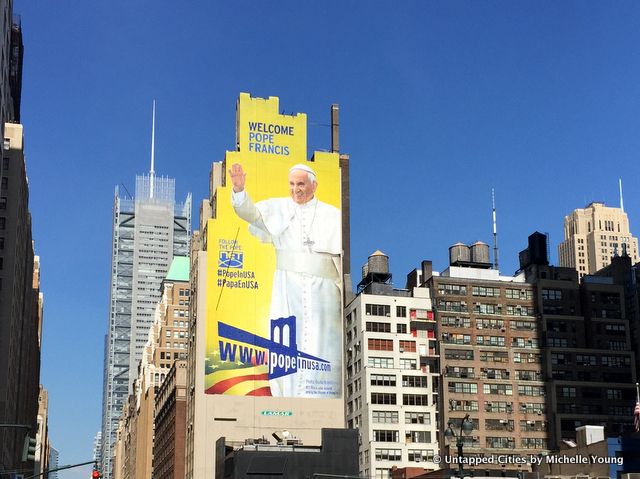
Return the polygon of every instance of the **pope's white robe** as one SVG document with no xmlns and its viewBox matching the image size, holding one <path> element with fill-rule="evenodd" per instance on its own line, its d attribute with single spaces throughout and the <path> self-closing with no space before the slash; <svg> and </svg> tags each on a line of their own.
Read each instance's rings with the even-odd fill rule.
<svg viewBox="0 0 640 479">
<path fill-rule="evenodd" d="M 330 361 L 331 371 L 324 372 L 299 369 L 297 373 L 270 381 L 272 395 L 288 397 L 340 397 L 342 360 L 341 347 L 342 324 L 341 285 L 341 215 L 338 209 L 314 198 L 303 205 L 296 204 L 291 198 L 275 198 L 253 203 L 244 190 L 239 193 L 232 193 L 232 204 L 238 216 L 250 223 L 250 232 L 263 242 L 272 243 L 276 251 L 276 268 L 274 276 L 270 314 L 271 319 L 296 316 L 296 342 L 299 351 Z"/>
</svg>

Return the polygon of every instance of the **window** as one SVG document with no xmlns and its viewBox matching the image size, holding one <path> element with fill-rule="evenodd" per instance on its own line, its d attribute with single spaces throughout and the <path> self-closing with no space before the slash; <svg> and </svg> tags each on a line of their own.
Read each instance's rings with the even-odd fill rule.
<svg viewBox="0 0 640 479">
<path fill-rule="evenodd" d="M 403 394 L 403 405 L 414 405 L 429 406 L 428 395 L 411 394 Z"/>
<path fill-rule="evenodd" d="M 370 338 L 368 341 L 368 349 L 376 351 L 393 351 L 393 340 L 378 339 L 374 338 Z"/>
<path fill-rule="evenodd" d="M 404 306 L 397 306 L 396 309 L 396 316 L 399 317 L 405 318 L 407 316 L 406 311 L 406 307 Z"/>
<path fill-rule="evenodd" d="M 408 460 L 415 462 L 432 461 L 434 454 L 434 450 L 430 449 L 408 449 Z"/>
<path fill-rule="evenodd" d="M 410 376 L 402 375 L 402 387 L 428 387 L 427 377 L 425 376 Z"/>
<path fill-rule="evenodd" d="M 440 318 L 440 321 L 443 326 L 460 327 L 468 328 L 471 327 L 471 322 L 470 318 L 453 317 L 449 317 L 445 316 Z"/>
<path fill-rule="evenodd" d="M 377 479 L 391 479 L 392 475 L 390 469 L 376 468 L 374 478 Z M 365 475 L 368 477 L 368 474 Z"/>
<path fill-rule="evenodd" d="M 559 396 L 563 397 L 574 398 L 576 397 L 576 388 L 574 387 L 558 387 L 557 391 Z"/>
<path fill-rule="evenodd" d="M 5 197 L 0 197 L 0 210 L 6 210 L 7 202 L 7 198 Z"/>
<path fill-rule="evenodd" d="M 484 384 L 483 388 L 484 394 L 503 395 L 513 395 L 512 384 Z"/>
<path fill-rule="evenodd" d="M 562 291 L 557 289 L 542 289 L 542 296 L 543 300 L 552 300 L 557 301 L 562 300 Z"/>
<path fill-rule="evenodd" d="M 2 177 L 0 184 L 2 190 L 6 190 L 8 187 L 8 177 Z"/>
<path fill-rule="evenodd" d="M 374 441 L 379 442 L 399 442 L 399 431 L 395 430 L 374 430 Z"/>
<path fill-rule="evenodd" d="M 402 334 L 408 333 L 407 332 L 407 325 L 405 324 L 397 324 L 397 333 Z"/>
<path fill-rule="evenodd" d="M 375 322 L 366 322 L 366 331 L 369 332 L 385 332 L 387 333 L 391 332 L 391 324 L 389 323 Z"/>
<path fill-rule="evenodd" d="M 431 424 L 430 413 L 422 412 L 405 412 L 405 424 L 427 424 Z"/>
<path fill-rule="evenodd" d="M 474 353 L 472 350 L 454 349 L 445 349 L 445 359 L 458 360 L 474 360 Z"/>
<path fill-rule="evenodd" d="M 547 449 L 547 440 L 543 438 L 521 438 L 521 447 L 528 449 Z"/>
<path fill-rule="evenodd" d="M 406 443 L 431 443 L 431 433 L 428 431 L 406 431 L 405 435 L 406 439 Z"/>
<path fill-rule="evenodd" d="M 417 342 L 413 341 L 400 340 L 399 342 L 400 352 L 416 352 L 416 343 Z"/>
<path fill-rule="evenodd" d="M 397 411 L 372 411 L 372 422 L 377 423 L 399 423 L 399 415 Z"/>
<path fill-rule="evenodd" d="M 372 374 L 370 380 L 371 386 L 396 386 L 396 375 L 388 375 Z"/>
<path fill-rule="evenodd" d="M 400 361 L 400 368 L 403 369 L 409 369 L 413 370 L 417 369 L 417 360 L 413 359 L 400 358 L 399 363 Z"/>
<path fill-rule="evenodd" d="M 491 448 L 506 448 L 511 449 L 515 448 L 515 439 L 512 437 L 486 437 L 486 447 Z"/>
<path fill-rule="evenodd" d="M 5 239 L 4 237 L 0 237 L 0 250 L 4 250 Z"/>
<path fill-rule="evenodd" d="M 607 389 L 606 391 L 606 395 L 608 400 L 621 400 L 622 398 L 622 390 L 618 389 Z"/>
<path fill-rule="evenodd" d="M 451 333 L 442 333 L 442 341 L 448 344 L 452 344 L 471 345 L 471 335 L 467 334 Z"/>
<path fill-rule="evenodd" d="M 466 286 L 462 285 L 448 284 L 440 284 L 438 287 L 438 294 L 443 295 L 465 295 L 467 294 L 466 290 Z"/>
<path fill-rule="evenodd" d="M 518 385 L 518 394 L 521 396 L 545 396 L 545 390 L 544 386 Z"/>
<path fill-rule="evenodd" d="M 390 393 L 371 393 L 371 404 L 397 404 L 397 399 L 396 394 Z"/>
<path fill-rule="evenodd" d="M 499 288 L 486 287 L 478 286 L 473 286 L 472 291 L 472 296 L 491 297 L 497 297 L 501 294 Z"/>
<path fill-rule="evenodd" d="M 0 217 L 0 230 L 5 230 L 6 226 L 6 218 L 4 217 Z"/>
<path fill-rule="evenodd" d="M 504 347 L 505 345 L 505 336 L 477 336 L 476 341 L 477 345 L 495 346 Z"/>
<path fill-rule="evenodd" d="M 8 170 L 9 168 L 9 158 L 4 157 L 3 159 L 2 157 L 2 170 L 3 172 Z"/>
<path fill-rule="evenodd" d="M 390 316 L 390 305 L 369 304 L 365 304 L 365 311 L 367 315 L 385 316 L 388 317 Z"/>
<path fill-rule="evenodd" d="M 394 362 L 393 358 L 372 357 L 368 357 L 368 365 L 373 367 L 380 368 L 394 368 Z"/>
<path fill-rule="evenodd" d="M 376 460 L 380 460 L 399 461 L 401 460 L 401 449 L 376 449 L 375 454 Z"/>
<path fill-rule="evenodd" d="M 478 385 L 475 383 L 450 382 L 449 382 L 448 387 L 449 392 L 455 393 L 472 394 L 477 394 L 478 390 Z"/>
<path fill-rule="evenodd" d="M 478 402 L 474 400 L 459 400 L 449 399 L 449 411 L 465 411 L 470 412 L 478 411 Z"/>
</svg>

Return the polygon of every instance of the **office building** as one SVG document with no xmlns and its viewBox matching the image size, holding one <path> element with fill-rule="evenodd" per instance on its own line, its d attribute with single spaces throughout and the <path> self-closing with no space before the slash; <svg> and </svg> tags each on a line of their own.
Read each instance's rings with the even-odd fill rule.
<svg viewBox="0 0 640 479">
<path fill-rule="evenodd" d="M 611 278 L 614 284 L 622 286 L 624 293 L 624 307 L 631 340 L 631 344 L 635 357 L 635 367 L 636 375 L 640 369 L 640 263 L 632 264 L 631 259 L 628 254 L 612 257 L 610 265 L 595 273 L 596 276 L 602 276 Z"/>
<path fill-rule="evenodd" d="M 179 359 L 174 361 L 159 389 L 155 396 L 155 415 L 154 419 L 155 427 L 153 454 L 153 479 L 184 479 L 185 463 L 186 416 L 186 373 L 187 361 Z"/>
<path fill-rule="evenodd" d="M 213 163 L 210 178 L 210 197 L 202 203 L 199 230 L 194 236 L 191 258 L 191 304 L 189 350 L 187 370 L 186 451 L 185 478 L 214 477 L 217 457 L 216 442 L 223 436 L 227 442 L 240 443 L 273 440 L 272 432 L 284 440 L 283 430 L 289 432 L 285 440 L 315 446 L 321 442 L 321 428 L 344 428 L 341 273 L 349 273 L 342 251 L 348 249 L 348 157 L 337 152 L 337 107 L 332 107 L 332 152 L 316 152 L 307 159 L 306 114 L 285 115 L 280 113 L 278 97 L 254 98 L 242 92 L 237 103 L 235 151 L 226 151 L 224 161 Z M 324 276 L 309 273 L 309 283 L 322 284 L 322 293 L 303 284 L 300 303 L 308 304 L 310 298 L 332 309 L 322 320 L 305 322 L 306 314 L 315 314 L 314 305 L 303 312 L 275 313 L 273 290 L 282 291 L 282 267 L 296 268 L 290 263 L 276 268 L 276 252 L 273 245 L 282 240 L 283 229 L 277 228 L 264 235 L 236 213 L 232 206 L 232 188 L 234 179 L 227 171 L 241 162 L 246 176 L 246 186 L 256 204 L 274 198 L 305 215 L 291 200 L 288 178 L 291 169 L 317 172 L 315 204 L 325 217 L 331 211 L 331 219 L 322 224 L 313 217 L 307 217 L 303 231 L 293 227 L 287 231 L 305 233 L 304 251 L 300 246 L 303 236 L 292 239 L 283 247 L 291 249 L 288 261 L 298 254 L 322 267 Z M 316 255 L 316 245 L 330 237 L 333 244 L 323 259 Z M 287 270 L 288 280 L 298 285 L 303 272 Z M 299 217 L 285 214 L 286 222 L 302 222 Z M 302 175 L 301 182 L 308 186 L 312 181 L 308 175 Z M 318 348 L 320 340 L 331 343 L 323 351 Z M 326 334 L 311 329 L 327 327 Z M 319 367 L 317 375 L 309 368 Z"/>
<path fill-rule="evenodd" d="M 576 209 L 564 219 L 564 240 L 559 246 L 559 266 L 564 267 L 570 267 L 577 270 L 580 278 L 587 274 L 592 274 L 608 265 L 613 256 L 628 254 L 634 263 L 638 262 L 638 239 L 631 234 L 628 217 L 622 208 L 608 207 L 602 202 L 592 202 L 584 208 Z"/>
<path fill-rule="evenodd" d="M 184 360 L 186 356 L 188 336 L 189 292 L 189 257 L 177 256 L 173 260 L 161 287 L 162 297 L 155 310 L 154 321 L 148 333 L 148 337 L 133 385 L 133 392 L 129 396 L 119 424 L 122 433 L 116 441 L 122 442 L 114 448 L 124 453 L 119 462 L 119 469 L 113 468 L 113 478 L 124 478 L 131 477 L 144 478 L 159 477 L 154 471 L 154 456 L 162 457 L 163 451 L 155 447 L 154 441 L 159 440 L 166 448 L 179 439 L 172 435 L 173 431 L 167 431 L 168 437 L 155 427 L 157 394 L 159 390 L 173 389 L 164 383 L 171 374 L 175 375 L 172 369 L 175 361 Z M 184 443 L 184 413 L 182 423 L 182 443 Z"/>
<path fill-rule="evenodd" d="M 174 256 L 188 256 L 191 225 L 191 195 L 188 194 L 184 203 L 175 203 L 175 179 L 154 176 L 153 159 L 150 174 L 136 177 L 135 197 L 123 196 L 117 186 L 115 190 L 113 212 L 113 234 L 108 331 L 105 339 L 104 387 L 102 429 L 102 448 L 103 474 L 106 479 L 111 479 L 111 459 L 118 421 L 130 394 L 134 393 L 133 385 L 153 321 L 157 305 L 161 298 L 161 287 Z"/>
<path fill-rule="evenodd" d="M 533 287 L 525 282 L 525 275 L 505 276 L 491 267 L 488 244 L 478 242 L 470 246 L 459 243 L 449 249 L 450 266 L 440 274 L 432 273 L 431 262 L 423 262 L 421 280 L 431 288 L 438 328 L 440 367 L 442 375 L 442 392 L 440 421 L 441 449 L 446 456 L 457 456 L 456 436 L 463 436 L 464 456 L 471 457 L 493 456 L 529 457 L 547 449 L 547 407 L 540 338 L 540 326 L 535 314 Z M 528 469 L 529 465 L 514 462 L 490 467 L 478 466 L 483 472 L 488 469 L 493 470 L 493 475 L 507 474 L 512 475 Z M 472 428 L 469 435 L 462 434 L 461 424 L 466 417 L 472 422 Z M 450 438 L 444 437 L 448 429 Z"/>
<path fill-rule="evenodd" d="M 59 451 L 52 446 L 50 447 L 49 466 L 49 470 L 53 470 L 59 468 Z M 48 474 L 48 479 L 58 479 L 59 475 L 58 476 L 58 471 L 53 471 Z"/>
<path fill-rule="evenodd" d="M 31 425 L 34 437 L 37 430 L 38 400 L 40 389 L 40 355 L 42 323 L 42 297 L 40 293 L 40 271 L 38 258 L 34 253 L 29 205 L 29 194 L 24 155 L 23 125 L 6 122 L 4 131 L 5 137 L 2 159 L 3 169 L 0 186 L 0 394 L 0 423 Z M 33 463 L 28 464 L 22 463 L 21 458 L 25 429 L 0 428 L 0 467 L 7 470 L 33 468 Z"/>
<path fill-rule="evenodd" d="M 101 456 L 102 444 L 102 432 L 98 431 L 95 436 L 94 438 L 93 449 L 93 456 L 92 454 L 93 459 L 96 463 L 101 464 L 102 462 Z"/>
<path fill-rule="evenodd" d="M 369 258 L 364 268 L 357 295 L 345 306 L 346 388 L 346 414 L 348 428 L 356 428 L 359 434 L 359 473 L 360 477 L 391 478 L 392 467 L 411 467 L 422 473 L 440 468 L 434 461 L 434 455 L 438 454 L 438 411 L 440 378 L 436 350 L 436 327 L 429 289 L 417 285 L 417 275 L 412 275 L 405 289 L 397 289 L 392 286 L 387 256 L 377 250 Z"/>
<path fill-rule="evenodd" d="M 559 448 L 565 440 L 576 441 L 576 428 L 588 425 L 603 426 L 606 436 L 617 436 L 629 431 L 632 427 L 636 374 L 634 356 L 631 345 L 630 327 L 625 310 L 625 299 L 623 287 L 615 283 L 612 277 L 585 275 L 580 282 L 575 268 L 550 266 L 546 253 L 546 236 L 535 232 L 529 238 L 527 250 L 521 256 L 521 267 L 528 283 L 534 286 L 535 310 L 541 324 L 545 386 L 547 390 L 547 411 L 550 448 Z"/>
</svg>

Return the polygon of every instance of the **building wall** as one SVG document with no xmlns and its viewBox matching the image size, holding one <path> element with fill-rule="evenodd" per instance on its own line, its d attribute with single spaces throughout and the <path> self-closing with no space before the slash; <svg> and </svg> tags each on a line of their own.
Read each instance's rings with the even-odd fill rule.
<svg viewBox="0 0 640 479">
<path fill-rule="evenodd" d="M 5 141 L 2 159 L 3 169 L 0 187 L 0 423 L 29 424 L 34 432 L 37 428 L 40 363 L 40 337 L 42 317 L 42 306 L 39 288 L 39 263 L 34 254 L 31 229 L 31 218 L 28 207 L 29 195 L 23 148 L 23 125 L 7 123 L 5 127 Z M 21 460 L 25 429 L 0 428 L 0 466 L 8 470 L 25 467 Z"/>
<path fill-rule="evenodd" d="M 184 479 L 185 461 L 186 413 L 186 370 L 187 364 L 185 360 L 179 360 L 174 362 L 165 380 L 161 386 L 156 397 L 154 453 L 153 475 L 154 479 Z"/>
<path fill-rule="evenodd" d="M 358 429 L 360 435 L 359 452 L 359 472 L 361 477 L 390 478 L 393 467 L 420 466 L 422 472 L 438 469 L 432 458 L 438 453 L 437 423 L 439 396 L 439 372 L 436 365 L 436 327 L 428 288 L 414 288 L 410 290 L 389 290 L 387 294 L 370 294 L 362 292 L 345 308 L 346 386 L 346 413 L 348 427 Z"/>
<path fill-rule="evenodd" d="M 524 282 L 525 276 L 501 276 L 497 270 L 483 269 L 472 267 L 464 268 L 452 266 L 441 274 L 427 279 L 435 304 L 443 381 L 440 432 L 444 433 L 451 422 L 454 433 L 459 434 L 461 420 L 469 413 L 474 426 L 470 435 L 464 438 L 464 456 L 504 455 L 525 456 L 547 450 L 547 409 L 539 324 L 535 316 L 532 286 Z M 450 445 L 441 437 L 443 454 L 458 455 L 454 443 Z M 518 469 L 517 464 L 508 464 L 504 469 Z"/>
<path fill-rule="evenodd" d="M 287 398 L 285 402 L 280 398 L 204 394 L 206 293 L 206 274 L 207 254 L 205 250 L 193 254 L 197 257 L 192 267 L 196 273 L 192 280 L 197 292 L 192 295 L 192 308 L 191 318 L 187 405 L 186 478 L 215 477 L 215 443 L 221 437 L 226 437 L 228 441 L 242 443 L 247 439 L 266 437 L 270 439 L 273 432 L 288 430 L 305 444 L 320 444 L 322 427 L 341 428 L 345 426 L 343 399 L 313 399 Z M 273 412 L 287 416 L 267 415 Z"/>
<path fill-rule="evenodd" d="M 536 310 L 541 318 L 544 343 L 546 385 L 549 397 L 550 443 L 551 447 L 559 447 L 563 439 L 574 440 L 576 427 L 584 425 L 603 425 L 608 435 L 617 435 L 630 427 L 635 394 L 633 385 L 636 377 L 635 360 L 631 347 L 629 323 L 625 313 L 623 288 L 606 279 L 587 276 L 582 278 L 582 283 L 578 283 L 578 274 L 575 269 L 542 265 L 533 265 L 526 270 L 528 281 L 535 284 L 536 298 Z"/>
</svg>

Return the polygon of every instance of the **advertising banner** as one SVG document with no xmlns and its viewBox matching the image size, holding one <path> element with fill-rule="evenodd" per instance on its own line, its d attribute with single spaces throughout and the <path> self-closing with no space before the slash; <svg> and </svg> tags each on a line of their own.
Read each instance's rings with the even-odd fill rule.
<svg viewBox="0 0 640 479">
<path fill-rule="evenodd" d="M 340 171 L 338 154 L 315 152 L 312 162 L 306 159 L 306 114 L 284 115 L 279 113 L 278 98 L 259 99 L 241 93 L 237 108 L 237 150 L 225 154 L 225 185 L 217 188 L 214 219 L 209 220 L 207 228 L 207 292 L 205 393 L 212 394 L 321 398 L 340 398 L 342 394 L 342 285 L 341 262 L 342 248 Z"/>
</svg>

